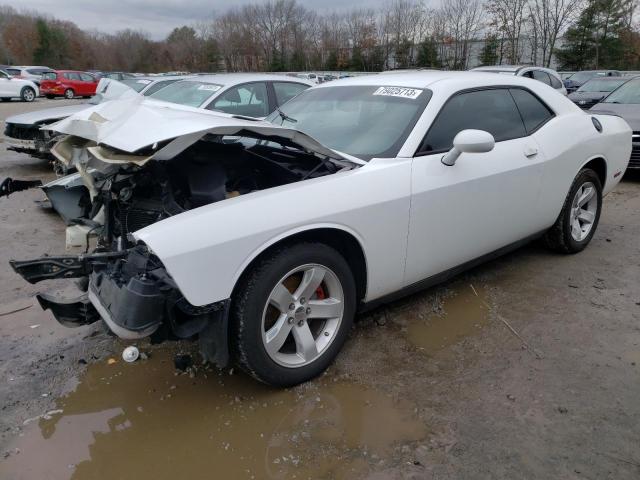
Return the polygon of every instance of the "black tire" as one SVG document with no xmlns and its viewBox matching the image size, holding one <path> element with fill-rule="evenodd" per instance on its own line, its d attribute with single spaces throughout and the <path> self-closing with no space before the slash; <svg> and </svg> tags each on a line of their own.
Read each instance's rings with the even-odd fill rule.
<svg viewBox="0 0 640 480">
<path fill-rule="evenodd" d="M 352 325 L 356 307 L 356 290 L 354 277 L 346 260 L 334 249 L 322 243 L 299 243 L 275 250 L 258 261 L 247 274 L 243 276 L 232 298 L 230 321 L 230 347 L 236 364 L 243 370 L 261 382 L 278 387 L 287 387 L 296 385 L 318 376 L 333 362 L 347 338 Z M 262 316 L 267 301 L 272 290 L 282 277 L 295 268 L 311 263 L 315 263 L 329 268 L 337 277 L 341 284 L 344 295 L 344 311 L 342 319 L 334 338 L 323 353 L 309 364 L 297 367 L 287 367 L 275 362 L 267 352 L 262 339 Z"/>
<path fill-rule="evenodd" d="M 543 238 L 544 244 L 549 248 L 557 252 L 570 254 L 577 253 L 585 249 L 591 240 L 597 228 L 602 208 L 602 184 L 596 172 L 588 168 L 581 170 L 575 178 L 570 188 L 566 198 L 561 212 L 555 223 L 545 234 Z M 579 242 L 572 236 L 571 229 L 572 203 L 577 191 L 587 182 L 591 183 L 595 186 L 597 202 L 597 208 L 595 214 L 595 218 L 588 235 Z"/>
<path fill-rule="evenodd" d="M 46 98 L 49 99 L 55 99 L 55 95 L 46 95 Z"/>
<path fill-rule="evenodd" d="M 66 89 L 64 93 L 64 97 L 67 99 L 71 99 L 75 98 L 75 94 L 74 90 L 69 88 L 70 89 Z"/>
<path fill-rule="evenodd" d="M 11 98 L 4 97 L 0 98 L 0 100 L 3 102 L 7 102 L 11 101 Z"/>
<path fill-rule="evenodd" d="M 36 99 L 36 94 L 34 89 L 30 87 L 24 87 L 21 91 L 20 96 L 22 101 L 27 102 L 32 102 Z"/>
</svg>

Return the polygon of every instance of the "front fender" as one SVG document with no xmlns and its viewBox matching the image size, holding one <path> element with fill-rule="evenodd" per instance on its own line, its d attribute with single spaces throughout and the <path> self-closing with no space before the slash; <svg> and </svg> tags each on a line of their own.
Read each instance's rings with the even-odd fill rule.
<svg viewBox="0 0 640 480">
<path fill-rule="evenodd" d="M 163 263 L 183 295 L 192 305 L 201 306 L 229 298 L 240 275 L 251 262 L 268 247 L 294 234 L 318 228 L 334 228 L 351 234 L 361 245 L 367 264 L 367 297 L 375 298 L 401 288 L 403 280 L 409 215 L 410 161 L 400 160 L 389 160 L 370 164 L 358 169 L 256 192 L 198 208 L 156 223 L 134 233 L 136 239 L 145 243 Z"/>
</svg>

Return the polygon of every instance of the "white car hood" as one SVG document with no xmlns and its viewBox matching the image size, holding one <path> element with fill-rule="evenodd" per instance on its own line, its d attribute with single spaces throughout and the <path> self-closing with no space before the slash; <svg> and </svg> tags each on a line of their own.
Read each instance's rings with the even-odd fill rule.
<svg viewBox="0 0 640 480">
<path fill-rule="evenodd" d="M 149 99 L 137 94 L 135 97 L 110 101 L 83 110 L 72 116 L 45 127 L 58 132 L 89 140 L 100 146 L 110 147 L 128 153 L 134 153 L 146 147 L 153 147 L 160 142 L 171 141 L 167 145 L 144 159 L 166 160 L 174 157 L 207 134 L 228 135 L 237 135 L 247 131 L 264 136 L 270 136 L 286 139 L 306 149 L 336 159 L 345 159 L 342 155 L 324 146 L 309 136 L 294 129 L 281 127 L 264 121 L 252 121 L 217 112 L 212 112 Z M 129 161 L 125 157 L 120 161 Z"/>
</svg>

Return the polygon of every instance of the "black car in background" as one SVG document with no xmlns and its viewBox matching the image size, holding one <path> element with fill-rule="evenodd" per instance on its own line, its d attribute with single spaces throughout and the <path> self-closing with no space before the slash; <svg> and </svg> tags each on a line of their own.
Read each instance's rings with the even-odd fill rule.
<svg viewBox="0 0 640 480">
<path fill-rule="evenodd" d="M 632 151 L 629 164 L 627 169 L 640 169 L 640 77 L 634 77 L 607 96 L 604 100 L 594 106 L 589 110 L 595 113 L 607 113 L 617 115 L 625 119 L 633 131 L 632 140 Z"/>
<path fill-rule="evenodd" d="M 613 91 L 634 77 L 613 77 L 595 77 L 585 83 L 575 91 L 569 94 L 568 98 L 578 105 L 581 109 L 588 109 L 598 103 Z"/>
<path fill-rule="evenodd" d="M 585 83 L 595 77 L 609 77 L 611 76 L 618 77 L 622 76 L 620 72 L 616 70 L 584 70 L 586 71 L 581 71 L 574 74 L 564 81 L 565 88 L 566 88 L 568 93 L 571 93 L 576 90 Z"/>
</svg>

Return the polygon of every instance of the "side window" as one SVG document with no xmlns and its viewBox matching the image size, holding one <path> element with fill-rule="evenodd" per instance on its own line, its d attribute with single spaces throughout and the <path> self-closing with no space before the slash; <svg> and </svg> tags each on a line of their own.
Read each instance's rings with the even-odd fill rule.
<svg viewBox="0 0 640 480">
<path fill-rule="evenodd" d="M 171 80 L 167 81 L 160 81 L 151 86 L 145 91 L 143 93 L 144 96 L 148 96 L 153 94 L 154 93 L 170 84 L 175 82 L 174 80 Z"/>
<path fill-rule="evenodd" d="M 551 81 L 549 76 L 546 72 L 538 70 L 533 70 L 533 77 L 534 79 L 542 82 L 548 85 L 551 85 Z"/>
<path fill-rule="evenodd" d="M 21 71 L 17 69 L 6 69 L 6 72 L 10 74 L 8 75 L 15 76 L 19 76 L 21 73 Z"/>
<path fill-rule="evenodd" d="M 80 73 L 80 79 L 81 77 L 82 81 L 89 82 L 93 82 L 96 80 L 91 75 L 84 73 Z"/>
<path fill-rule="evenodd" d="M 549 76 L 551 80 L 551 86 L 556 89 L 560 89 L 563 86 L 561 82 L 558 78 L 553 75 L 549 75 Z"/>
<path fill-rule="evenodd" d="M 63 75 L 64 78 L 68 80 L 73 80 L 72 74 L 67 72 L 66 71 Z"/>
<path fill-rule="evenodd" d="M 277 104 L 282 105 L 309 87 L 308 85 L 290 82 L 274 82 L 273 84 L 275 92 Z"/>
<path fill-rule="evenodd" d="M 467 129 L 477 129 L 486 131 L 492 134 L 497 142 L 526 136 L 525 128 L 513 98 L 507 89 L 490 89 L 461 93 L 454 96 L 445 104 L 431 126 L 425 137 L 419 150 L 419 153 L 440 152 L 449 150 L 453 145 L 453 138 L 461 131 Z"/>
<path fill-rule="evenodd" d="M 267 116 L 269 113 L 266 83 L 262 82 L 255 82 L 231 88 L 222 94 L 210 104 L 206 108 L 210 110 L 215 110 L 234 115 L 239 115 L 253 117 L 260 117 Z"/>
<path fill-rule="evenodd" d="M 514 88 L 510 90 L 521 114 L 528 134 L 532 133 L 554 116 L 553 112 L 542 102 L 536 97 L 526 90 Z"/>
</svg>

